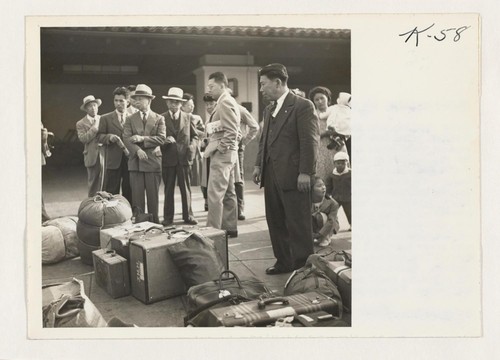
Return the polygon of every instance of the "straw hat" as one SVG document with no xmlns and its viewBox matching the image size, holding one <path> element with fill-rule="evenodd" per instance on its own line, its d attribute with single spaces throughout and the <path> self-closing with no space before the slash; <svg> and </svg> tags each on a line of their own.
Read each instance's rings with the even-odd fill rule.
<svg viewBox="0 0 500 360">
<path fill-rule="evenodd" d="M 156 98 L 155 97 L 152 93 L 152 89 L 148 86 L 144 84 L 138 84 L 135 90 L 131 96 L 132 98 L 140 96 L 148 97 L 152 99 Z"/>
<path fill-rule="evenodd" d="M 168 99 L 181 101 L 186 103 L 187 99 L 183 99 L 183 94 L 184 94 L 182 89 L 177 87 L 173 87 L 169 89 L 168 94 L 167 96 L 162 96 L 163 99 Z"/>
<path fill-rule="evenodd" d="M 94 102 L 96 102 L 98 107 L 102 104 L 102 103 L 101 99 L 97 99 L 92 95 L 88 95 L 83 99 L 83 103 L 80 108 L 82 111 L 86 112 L 85 106 L 89 103 Z"/>
</svg>

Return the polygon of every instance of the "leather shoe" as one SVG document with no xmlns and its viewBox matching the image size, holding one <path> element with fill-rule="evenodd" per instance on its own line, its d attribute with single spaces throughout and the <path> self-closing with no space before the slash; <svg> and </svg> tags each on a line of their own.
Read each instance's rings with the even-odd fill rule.
<svg viewBox="0 0 500 360">
<path fill-rule="evenodd" d="M 286 273 L 289 271 L 284 271 L 274 266 L 271 266 L 265 270 L 266 274 L 270 275 L 274 275 Z"/>
<path fill-rule="evenodd" d="M 233 238 L 238 237 L 238 231 L 236 230 L 227 230 L 227 233 L 228 237 Z"/>
<path fill-rule="evenodd" d="M 244 214 L 242 213 L 238 215 L 238 220 L 245 220 L 246 218 Z"/>
<path fill-rule="evenodd" d="M 166 227 L 169 226 L 173 225 L 173 221 L 164 221 L 163 220 L 162 225 Z"/>
<path fill-rule="evenodd" d="M 194 225 L 198 224 L 198 221 L 192 217 L 189 218 L 185 220 L 184 221 L 185 224 Z"/>
</svg>

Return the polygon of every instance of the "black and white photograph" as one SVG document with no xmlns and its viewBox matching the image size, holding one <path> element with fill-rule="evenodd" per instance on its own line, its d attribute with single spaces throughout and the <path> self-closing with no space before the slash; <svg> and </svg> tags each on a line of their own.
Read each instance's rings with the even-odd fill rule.
<svg viewBox="0 0 500 360">
<path fill-rule="evenodd" d="M 342 28 L 284 27 L 256 26 L 40 27 L 42 174 L 41 282 L 43 327 L 351 327 L 352 222 L 351 217 L 351 30 Z"/>
<path fill-rule="evenodd" d="M 69 12 L 64 5 L 59 13 L 34 7 L 23 16 L 23 63 L 13 50 L 12 76 L 4 77 L 13 104 L 21 102 L 24 110 L 11 106 L 25 120 L 8 123 L 16 137 L 7 137 L 6 170 L 20 175 L 6 178 L 6 228 L 18 235 L 10 235 L 3 256 L 6 301 L 3 322 L 16 341 L 4 343 L 5 357 L 100 358 L 104 357 L 137 358 L 210 358 L 219 357 L 296 359 L 327 355 L 345 358 L 457 358 L 468 353 L 469 343 L 483 339 L 493 318 L 485 273 L 491 251 L 485 249 L 483 200 L 484 165 L 482 154 L 484 131 L 483 102 L 490 101 L 493 75 L 482 69 L 483 13 L 420 12 L 390 13 L 359 12 L 350 14 L 330 6 L 302 3 L 303 12 L 269 3 L 270 9 L 236 8 L 218 13 L 221 3 L 181 10 L 172 4 L 167 13 L 153 1 L 113 12 L 108 4 L 82 11 L 82 3 Z M 23 68 L 21 86 L 11 79 Z M 389 345 L 390 357 L 377 349 Z"/>
</svg>

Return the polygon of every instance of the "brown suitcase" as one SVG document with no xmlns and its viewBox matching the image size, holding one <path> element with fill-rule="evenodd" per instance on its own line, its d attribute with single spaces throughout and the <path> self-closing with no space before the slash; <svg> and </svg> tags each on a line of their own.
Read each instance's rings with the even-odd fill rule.
<svg viewBox="0 0 500 360">
<path fill-rule="evenodd" d="M 116 298 L 126 296 L 130 294 L 130 287 L 129 268 L 127 260 L 119 255 L 117 255 L 115 251 L 104 249 L 100 249 L 92 252 L 93 258 L 94 268 L 97 284 L 106 290 L 106 291 L 111 297 Z"/>
<path fill-rule="evenodd" d="M 150 222 L 143 222 L 135 224 L 130 223 L 124 224 L 117 226 L 100 230 L 100 247 L 103 249 L 112 249 L 111 244 L 112 239 L 120 237 L 120 238 L 125 239 L 133 235 L 138 233 L 142 233 L 149 229 L 153 228 L 157 228 L 162 229 L 162 225 Z"/>
<path fill-rule="evenodd" d="M 130 243 L 130 263 L 131 285 L 132 295 L 139 300 L 146 304 L 181 295 L 186 293 L 186 289 L 181 276 L 177 268 L 173 262 L 168 251 L 168 246 L 184 240 L 181 235 L 172 237 L 169 233 L 164 233 L 153 237 L 136 240 Z"/>
<path fill-rule="evenodd" d="M 163 233 L 162 226 L 158 227 L 151 227 L 121 235 L 111 237 L 109 244 L 110 248 L 116 251 L 116 253 L 128 260 L 130 259 L 130 243 L 135 240 L 144 239 L 152 237 L 157 236 Z M 147 232 L 144 231 L 147 230 Z"/>
</svg>

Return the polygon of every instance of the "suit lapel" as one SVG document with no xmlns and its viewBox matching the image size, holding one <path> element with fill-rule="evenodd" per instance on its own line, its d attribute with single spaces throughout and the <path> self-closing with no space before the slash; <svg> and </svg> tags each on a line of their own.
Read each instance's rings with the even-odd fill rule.
<svg viewBox="0 0 500 360">
<path fill-rule="evenodd" d="M 137 112 L 131 116 L 131 122 L 137 134 L 142 136 L 143 134 L 144 136 L 144 126 L 142 120 L 142 118 L 140 112 Z"/>
<path fill-rule="evenodd" d="M 173 121 L 170 115 L 170 113 L 168 110 L 164 115 L 165 119 L 166 127 L 168 131 L 168 133 L 176 135 L 175 134 L 175 129 L 173 125 Z"/>
<path fill-rule="evenodd" d="M 295 102 L 291 91 L 286 97 L 281 108 L 276 116 L 274 120 L 275 122 L 272 136 L 269 140 L 271 145 L 278 136 L 281 130 L 285 124 L 290 114 Z"/>
<path fill-rule="evenodd" d="M 183 129 L 186 124 L 186 123 L 188 120 L 188 114 L 181 111 L 180 113 L 179 120 L 179 133 Z"/>
<path fill-rule="evenodd" d="M 116 111 L 112 113 L 112 121 L 115 126 L 122 131 L 123 131 L 123 125 L 122 125 L 118 116 L 116 112 Z"/>
<path fill-rule="evenodd" d="M 150 111 L 147 119 L 144 131 L 145 136 L 146 135 L 151 135 L 152 130 L 154 127 L 156 123 L 156 113 L 155 113 L 152 111 Z"/>
</svg>

